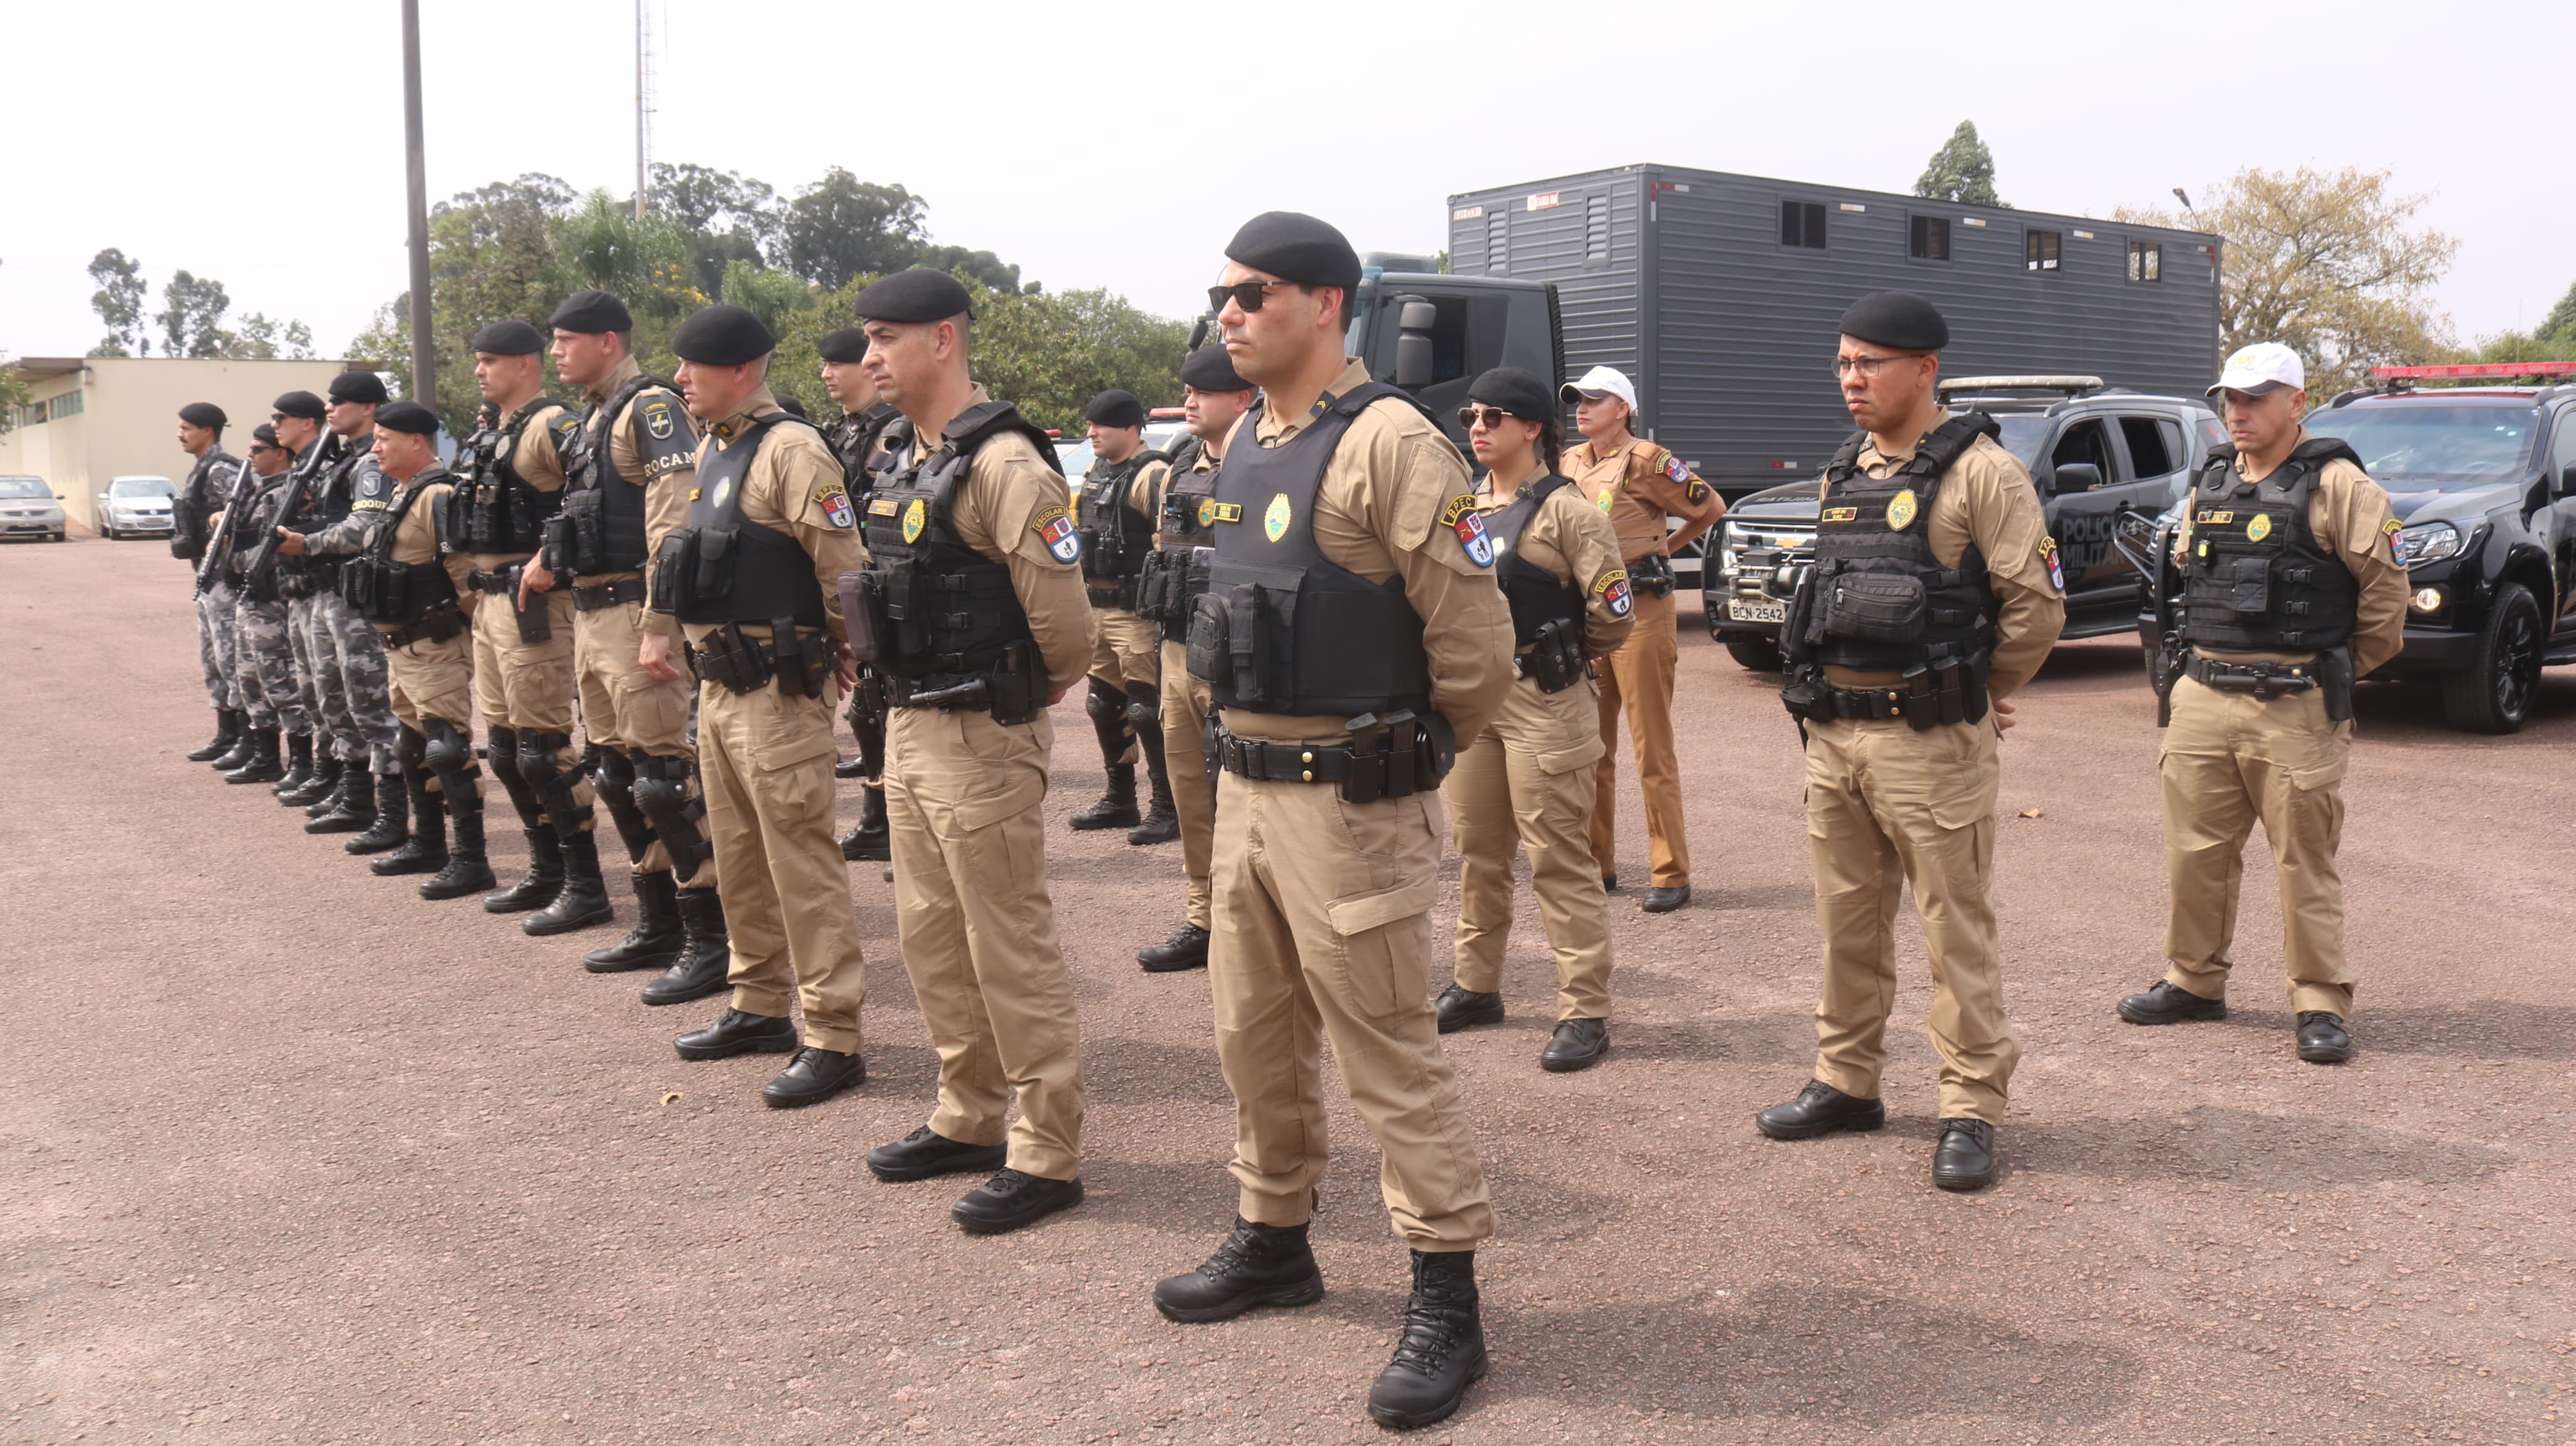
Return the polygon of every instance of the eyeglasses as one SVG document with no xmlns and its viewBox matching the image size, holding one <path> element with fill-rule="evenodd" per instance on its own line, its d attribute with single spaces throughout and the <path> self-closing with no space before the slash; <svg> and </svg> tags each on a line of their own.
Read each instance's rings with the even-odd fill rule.
<svg viewBox="0 0 2576 1446">
<path fill-rule="evenodd" d="M 1211 311 L 1221 312 L 1230 300 L 1245 313 L 1257 312 L 1263 309 L 1269 289 L 1293 285 L 1297 283 L 1256 280 L 1209 287 L 1208 294 Z"/>
<path fill-rule="evenodd" d="M 1834 373 L 1839 379 L 1856 371 L 1865 378 L 1874 377 L 1881 368 L 1890 363 L 1901 360 L 1921 359 L 1931 353 L 1907 353 L 1887 356 L 1846 358 L 1838 357 L 1834 363 Z"/>
<path fill-rule="evenodd" d="M 1468 405 L 1459 409 L 1456 415 L 1461 427 L 1472 428 L 1480 424 L 1489 429 L 1499 428 L 1505 420 L 1526 420 L 1497 407 Z"/>
</svg>

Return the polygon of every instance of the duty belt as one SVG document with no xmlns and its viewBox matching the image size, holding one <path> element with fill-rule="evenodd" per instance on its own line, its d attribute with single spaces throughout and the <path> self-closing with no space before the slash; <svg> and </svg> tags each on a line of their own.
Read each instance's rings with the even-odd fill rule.
<svg viewBox="0 0 2576 1446">
<path fill-rule="evenodd" d="M 477 568 L 469 571 L 465 579 L 465 586 L 471 590 L 488 594 L 504 595 L 515 593 L 518 581 L 516 565 L 497 572 L 487 571 Z"/>
<path fill-rule="evenodd" d="M 322 590 L 319 578 L 312 573 L 302 571 L 288 572 L 281 569 L 276 573 L 273 586 L 280 600 L 289 602 L 306 600 L 319 595 Z"/>
<path fill-rule="evenodd" d="M 2185 675 L 2213 690 L 2251 694 L 2263 701 L 2320 686 L 2320 680 L 2309 665 L 2272 662 L 2234 663 L 2211 659 L 2194 652 L 2186 657 L 2183 668 Z"/>
<path fill-rule="evenodd" d="M 1215 727 L 1207 737 L 1207 755 L 1216 765 L 1247 780 L 1337 784 L 1344 800 L 1360 803 L 1399 799 L 1438 788 L 1455 757 L 1443 722 L 1436 729 L 1422 725 L 1410 712 L 1389 716 L 1402 721 L 1391 737 L 1386 724 L 1369 714 L 1353 721 L 1374 745 L 1310 743 L 1273 744 L 1241 738 Z"/>
<path fill-rule="evenodd" d="M 572 591 L 576 611 L 596 611 L 620 604 L 641 602 L 645 599 L 647 590 L 645 580 L 640 576 L 590 587 L 575 586 Z"/>
<path fill-rule="evenodd" d="M 421 641 L 444 642 L 457 637 L 464 629 L 462 617 L 451 607 L 445 607 L 412 624 L 396 629 L 378 628 L 384 647 L 397 648 Z"/>
</svg>

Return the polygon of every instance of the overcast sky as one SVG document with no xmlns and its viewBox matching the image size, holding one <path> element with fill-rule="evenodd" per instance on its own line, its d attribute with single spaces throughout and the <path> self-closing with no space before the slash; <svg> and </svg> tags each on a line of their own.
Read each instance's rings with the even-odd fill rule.
<svg viewBox="0 0 2576 1446">
<path fill-rule="evenodd" d="M 2576 6 L 2468 12 L 2379 4 L 2211 9 L 2202 25 L 2172 6 L 1482 4 L 1247 8 L 1159 3 L 874 5 L 651 0 L 657 27 L 655 157 L 741 171 L 790 192 L 836 164 L 926 196 L 935 240 L 993 250 L 1054 290 L 1105 285 L 1167 316 L 1192 313 L 1236 223 L 1264 208 L 1306 209 L 1338 223 L 1362 250 L 1434 251 L 1444 244 L 1447 194 L 1644 161 L 1904 192 L 1958 119 L 1974 119 L 1994 151 L 2003 198 L 2023 208 L 2101 215 L 2120 203 L 2167 204 L 2176 184 L 2200 194 L 2243 165 L 2391 168 L 2398 188 L 2430 197 L 2420 219 L 2463 242 L 2439 295 L 2462 339 L 2535 322 L 2576 277 L 2576 194 L 2536 120 L 2561 97 L 2548 62 L 2576 42 Z M 4 67 L 16 134 L 0 221 L 0 351 L 77 355 L 100 337 L 85 264 L 106 245 L 142 260 L 155 296 L 173 268 L 223 280 L 238 312 L 302 318 L 334 353 L 405 285 L 399 12 L 394 0 L 187 5 L 128 0 L 13 11 Z M 531 170 L 627 194 L 634 174 L 632 0 L 427 0 L 423 25 L 431 199 Z"/>
</svg>

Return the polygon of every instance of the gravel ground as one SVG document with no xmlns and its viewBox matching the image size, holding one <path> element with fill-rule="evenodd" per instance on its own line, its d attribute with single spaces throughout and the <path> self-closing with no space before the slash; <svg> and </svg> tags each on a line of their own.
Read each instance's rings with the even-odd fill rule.
<svg viewBox="0 0 2576 1446">
<path fill-rule="evenodd" d="M 1406 1284 L 1363 1129 L 1336 1098 L 1337 1167 L 1315 1232 L 1331 1292 L 1316 1308 L 1191 1329 L 1153 1313 L 1150 1282 L 1198 1263 L 1229 1220 L 1231 1108 L 1211 1047 L 1205 975 L 1143 976 L 1131 954 L 1180 922 L 1179 854 L 1064 827 L 1099 778 L 1076 710 L 1059 727 L 1065 785 L 1047 802 L 1053 883 L 1088 1040 L 1088 1203 L 1017 1237 L 966 1238 L 944 1216 L 962 1182 L 876 1185 L 858 1156 L 926 1119 L 935 1075 L 875 865 L 851 873 L 871 984 L 867 1087 L 808 1112 L 770 1112 L 754 1097 L 776 1058 L 684 1065 L 667 1042 L 716 1007 L 642 1008 L 639 976 L 589 977 L 575 961 L 600 935 L 540 942 L 462 902 L 433 906 L 300 831 L 263 788 L 229 788 L 178 756 L 207 733 L 183 575 L 159 545 L 86 542 L 0 551 L 1 964 L 29 1012 L 0 1038 L 0 1441 L 377 1442 L 683 1441 L 1300 1442 L 1375 1439 L 1360 1402 L 1389 1345 Z M 2532 727 L 2501 741 L 2447 733 L 2428 695 L 2365 688 L 2346 845 L 2351 947 L 2364 973 L 2354 1064 L 2321 1069 L 2292 1058 L 2269 862 L 2250 864 L 2232 1019 L 2151 1032 L 2118 1023 L 2111 1001 L 2158 976 L 2163 904 L 2151 706 L 2131 644 L 2065 647 L 2030 691 L 2007 747 L 1999 869 L 2012 1010 L 2027 1043 L 1997 1187 L 1962 1198 L 1929 1187 L 1934 1075 L 1919 943 L 1909 942 L 1883 1134 L 1775 1145 L 1747 1117 L 1807 1078 L 1816 950 L 1793 733 L 1771 690 L 1686 626 L 1681 675 L 1698 903 L 1657 919 L 1620 894 L 1613 1059 L 1574 1077 L 1538 1072 L 1553 977 L 1526 894 L 1510 962 L 1508 1025 L 1455 1038 L 1503 1226 L 1480 1265 L 1495 1371 L 1433 1441 L 2576 1441 L 2575 1146 L 2576 995 L 2567 950 L 2576 675 L 2553 673 Z M 1645 852 L 1632 785 L 1621 814 L 1632 875 Z"/>
</svg>

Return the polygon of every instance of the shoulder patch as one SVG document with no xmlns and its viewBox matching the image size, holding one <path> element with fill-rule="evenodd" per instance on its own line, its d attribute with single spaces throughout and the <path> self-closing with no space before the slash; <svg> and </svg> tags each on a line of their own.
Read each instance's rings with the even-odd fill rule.
<svg viewBox="0 0 2576 1446">
<path fill-rule="evenodd" d="M 1078 530 L 1066 507 L 1060 504 L 1048 504 L 1036 513 L 1030 524 L 1052 557 L 1060 562 L 1070 564 L 1080 560 L 1081 544 Z"/>
<path fill-rule="evenodd" d="M 2402 524 L 2393 518 L 2384 523 L 2382 529 L 2392 560 L 2402 566 L 2405 562 L 2399 537 L 2402 530 Z"/>
<path fill-rule="evenodd" d="M 1624 568 L 1611 568 L 1603 572 L 1594 582 L 1592 592 L 1603 599 L 1605 606 L 1613 617 L 1624 618 L 1630 615 L 1633 605 L 1633 594 L 1629 576 Z"/>
<path fill-rule="evenodd" d="M 2052 587 L 2062 594 L 2065 586 L 2062 561 L 2057 544 L 2052 536 L 2043 535 L 2037 551 Z"/>
<path fill-rule="evenodd" d="M 638 409 L 639 418 L 648 435 L 657 440 L 666 440 L 673 434 L 674 424 L 669 403 L 658 398 L 642 403 Z"/>
<path fill-rule="evenodd" d="M 1692 506 L 1704 505 L 1710 496 L 1711 489 L 1705 481 L 1693 477 L 1685 484 L 1685 498 Z"/>
<path fill-rule="evenodd" d="M 814 501 L 821 509 L 830 525 L 837 529 L 847 530 L 855 524 L 855 512 L 842 480 L 833 479 L 816 487 L 812 495 Z"/>
<path fill-rule="evenodd" d="M 1470 561 L 1480 568 L 1492 566 L 1496 556 L 1494 545 L 1473 494 L 1461 494 L 1450 501 L 1443 510 L 1441 522 L 1453 530 Z"/>
<path fill-rule="evenodd" d="M 1677 484 L 1687 483 L 1690 476 L 1689 470 L 1682 460 L 1667 450 L 1663 455 L 1662 471 L 1667 478 Z"/>
</svg>

